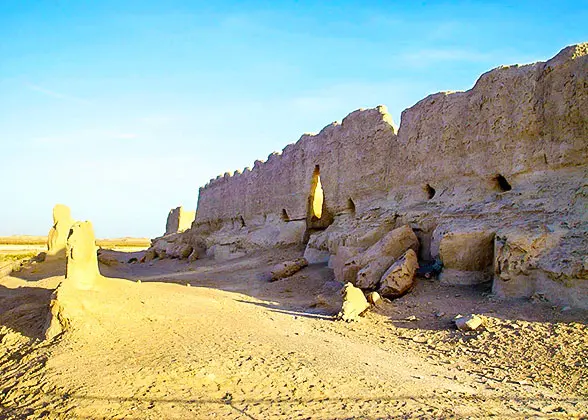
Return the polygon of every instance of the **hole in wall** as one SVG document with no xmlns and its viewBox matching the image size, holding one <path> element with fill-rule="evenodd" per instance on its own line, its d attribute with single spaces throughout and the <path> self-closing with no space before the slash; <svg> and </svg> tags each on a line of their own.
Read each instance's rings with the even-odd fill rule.
<svg viewBox="0 0 588 420">
<path fill-rule="evenodd" d="M 290 220 L 290 219 L 287 213 L 286 209 L 282 209 L 281 218 L 281 220 L 285 222 L 289 222 Z"/>
<path fill-rule="evenodd" d="M 324 197 L 324 193 L 321 182 L 320 177 L 320 170 L 319 165 L 316 165 L 312 177 L 311 182 L 310 205 L 311 216 L 317 219 L 321 219 L 323 210 Z"/>
<path fill-rule="evenodd" d="M 502 192 L 511 191 L 512 187 L 505 177 L 503 175 L 499 174 L 493 178 L 495 185 L 496 189 Z"/>
<path fill-rule="evenodd" d="M 310 191 L 308 196 L 306 222 L 306 230 L 304 235 L 303 242 L 307 243 L 312 233 L 326 229 L 333 221 L 333 217 L 326 205 L 326 200 L 320 176 L 320 169 L 319 165 L 316 165 L 313 171 L 311 179 Z"/>
<path fill-rule="evenodd" d="M 348 198 L 347 203 L 347 211 L 353 215 L 355 215 L 356 211 L 356 209 L 354 201 L 350 198 Z"/>
<path fill-rule="evenodd" d="M 239 215 L 238 220 L 240 223 L 242 228 L 246 226 L 244 219 L 241 215 L 240 217 Z"/>
<path fill-rule="evenodd" d="M 427 196 L 428 201 L 429 200 L 433 198 L 435 196 L 436 192 L 435 188 L 433 188 L 430 184 L 426 184 L 423 188 Z"/>
</svg>

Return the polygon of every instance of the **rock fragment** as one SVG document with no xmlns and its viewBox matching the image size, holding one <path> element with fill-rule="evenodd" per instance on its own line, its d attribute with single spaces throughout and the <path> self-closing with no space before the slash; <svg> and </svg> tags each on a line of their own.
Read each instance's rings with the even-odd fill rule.
<svg viewBox="0 0 588 420">
<path fill-rule="evenodd" d="M 199 260 L 199 253 L 197 249 L 193 249 L 192 253 L 188 256 L 188 261 L 191 262 L 196 261 L 198 258 Z"/>
<path fill-rule="evenodd" d="M 381 239 L 365 251 L 359 258 L 359 266 L 364 267 L 373 261 L 385 257 L 390 257 L 390 264 L 403 255 L 409 248 L 417 252 L 419 247 L 419 241 L 412 229 L 407 225 L 402 226 L 402 227 L 392 230 Z"/>
<path fill-rule="evenodd" d="M 149 262 L 156 258 L 158 256 L 153 248 L 149 248 L 145 253 L 145 255 L 141 258 L 141 262 Z"/>
<path fill-rule="evenodd" d="M 308 265 L 308 261 L 304 258 L 299 258 L 292 261 L 288 261 L 277 264 L 273 266 L 270 272 L 270 281 L 274 281 L 285 278 L 289 277 Z"/>
<path fill-rule="evenodd" d="M 353 263 L 353 258 L 362 252 L 364 248 L 345 246 L 339 246 L 335 255 L 331 258 L 331 262 L 335 277 L 336 280 L 342 283 L 346 283 L 354 280 L 360 267 Z M 352 264 L 358 269 L 356 270 L 350 268 Z"/>
<path fill-rule="evenodd" d="M 359 287 L 359 288 L 368 290 L 376 288 L 380 282 L 382 276 L 394 261 L 389 256 L 385 256 L 374 260 L 360 270 L 358 271 L 355 282 L 355 286 Z"/>
<path fill-rule="evenodd" d="M 369 248 L 362 254 L 357 255 L 346 262 L 342 272 L 344 280 L 352 282 L 354 285 L 363 289 L 372 289 L 377 288 L 382 276 L 391 265 L 409 249 L 418 251 L 419 244 L 418 239 L 411 228 L 407 224 L 390 232 Z M 355 278 L 352 278 L 356 272 Z"/>
<path fill-rule="evenodd" d="M 360 288 L 355 287 L 350 283 L 346 283 L 342 290 L 343 301 L 342 308 L 337 317 L 339 319 L 348 322 L 359 320 L 359 316 L 369 308 L 369 304 Z"/>
<path fill-rule="evenodd" d="M 367 299 L 369 303 L 376 306 L 382 303 L 382 299 L 378 292 L 373 291 L 375 292 L 371 292 L 367 295 Z"/>
<path fill-rule="evenodd" d="M 454 322 L 460 331 L 475 331 L 480 328 L 484 324 L 481 318 L 474 314 L 470 314 L 465 316 L 459 315 L 454 319 Z"/>
<path fill-rule="evenodd" d="M 380 281 L 379 293 L 384 297 L 391 298 L 400 297 L 413 287 L 418 267 L 418 261 L 416 253 L 413 249 L 410 249 L 385 272 Z"/>
<path fill-rule="evenodd" d="M 181 245 L 179 252 L 179 258 L 182 259 L 188 259 L 193 252 L 193 247 L 190 245 L 186 244 L 182 246 Z"/>
<path fill-rule="evenodd" d="M 439 255 L 442 261 L 443 266 L 443 270 L 440 275 L 440 280 L 442 284 L 454 285 L 469 285 L 483 283 L 491 280 L 493 273 L 492 269 L 494 257 L 494 241 L 495 233 L 491 231 L 467 231 L 465 232 L 450 232 L 445 234 L 440 241 Z"/>
</svg>

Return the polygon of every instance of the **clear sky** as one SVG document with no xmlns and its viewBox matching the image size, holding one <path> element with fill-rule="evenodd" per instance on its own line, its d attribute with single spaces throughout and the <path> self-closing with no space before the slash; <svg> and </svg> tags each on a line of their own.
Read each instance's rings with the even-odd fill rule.
<svg viewBox="0 0 588 420">
<path fill-rule="evenodd" d="M 158 236 L 164 232 L 168 210 L 179 205 L 196 208 L 198 188 L 217 175 L 246 167 L 297 140 L 303 132 L 313 132 L 359 108 L 387 105 L 398 126 L 402 110 L 436 91 L 469 89 L 481 73 L 502 64 L 525 63 L 548 59 L 567 45 L 588 40 L 588 3 L 584 1 L 440 2 L 348 1 L 157 1 L 91 0 L 50 1 L 0 0 L 0 235 L 23 234 L 45 235 L 51 226 L 51 209 L 58 201 L 70 206 L 75 219 L 91 220 L 99 237 L 132 236 Z"/>
</svg>

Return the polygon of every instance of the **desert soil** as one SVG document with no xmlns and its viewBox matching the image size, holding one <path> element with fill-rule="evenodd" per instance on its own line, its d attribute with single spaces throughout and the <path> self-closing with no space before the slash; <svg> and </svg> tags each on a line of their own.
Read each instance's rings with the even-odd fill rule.
<svg viewBox="0 0 588 420">
<path fill-rule="evenodd" d="M 326 265 L 311 265 L 290 278 L 270 283 L 266 275 L 270 265 L 300 256 L 300 251 L 289 249 L 255 254 L 226 262 L 162 260 L 149 263 L 127 263 L 133 255 L 111 251 L 109 264 L 100 266 L 106 278 L 96 290 L 79 293 L 71 329 L 50 342 L 41 339 L 51 293 L 64 277 L 64 262 L 30 263 L 0 280 L 0 418 L 113 418 L 156 419 L 219 418 L 249 419 L 272 418 L 486 418 L 581 417 L 588 414 L 588 312 L 552 307 L 539 296 L 534 300 L 498 301 L 484 288 L 443 287 L 435 280 L 420 279 L 411 294 L 373 309 L 358 323 L 346 323 L 333 319 L 341 304 L 338 284 Z M 480 313 L 486 326 L 481 332 L 457 332 L 451 321 L 457 313 Z"/>
</svg>

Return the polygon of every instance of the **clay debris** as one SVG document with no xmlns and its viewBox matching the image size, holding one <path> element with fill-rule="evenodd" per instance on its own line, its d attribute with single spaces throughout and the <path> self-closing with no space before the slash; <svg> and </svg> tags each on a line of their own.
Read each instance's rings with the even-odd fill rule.
<svg viewBox="0 0 588 420">
<path fill-rule="evenodd" d="M 374 291 L 369 293 L 368 292 L 367 298 L 368 302 L 372 305 L 377 306 L 381 304 L 382 303 L 382 299 L 379 293 Z"/>
<path fill-rule="evenodd" d="M 304 258 L 299 258 L 292 261 L 288 261 L 277 264 L 270 269 L 270 281 L 274 281 L 289 277 L 308 265 L 308 261 Z"/>
<path fill-rule="evenodd" d="M 358 261 L 359 265 L 363 267 L 380 258 L 389 257 L 390 264 L 403 255 L 406 250 L 410 248 L 418 252 L 419 244 L 418 239 L 410 226 L 405 225 L 389 232 L 381 239 L 369 248 L 359 257 Z"/>
<path fill-rule="evenodd" d="M 156 258 L 163 259 L 169 258 L 174 259 L 183 259 L 192 262 L 200 258 L 206 251 L 206 247 L 202 238 L 195 238 L 184 236 L 176 233 L 153 239 L 151 247 L 146 252 L 140 262 L 149 262 Z"/>
<path fill-rule="evenodd" d="M 377 288 L 381 278 L 390 265 L 394 263 L 395 259 L 389 256 L 383 256 L 372 261 L 360 270 L 358 272 L 354 284 L 359 288 L 368 290 Z"/>
<path fill-rule="evenodd" d="M 359 321 L 359 316 L 369 309 L 370 306 L 361 289 L 357 288 L 350 283 L 346 283 L 342 290 L 343 302 L 341 310 L 337 316 L 338 319 L 348 322 Z"/>
<path fill-rule="evenodd" d="M 479 329 L 479 328 L 483 326 L 483 320 L 478 316 L 474 314 L 470 314 L 465 316 L 459 315 L 455 316 L 454 322 L 457 328 L 461 331 L 475 331 Z"/>
<path fill-rule="evenodd" d="M 419 265 L 417 259 L 417 255 L 413 249 L 410 249 L 388 269 L 382 277 L 380 282 L 379 291 L 383 297 L 392 298 L 396 298 L 401 296 L 407 292 L 413 287 Z"/>
<path fill-rule="evenodd" d="M 377 289 L 386 272 L 407 250 L 411 250 L 416 260 L 416 252 L 419 248 L 419 241 L 412 229 L 407 224 L 389 232 L 364 252 L 360 252 L 360 248 L 348 247 L 340 247 L 334 262 L 335 278 L 341 282 L 350 282 L 361 289 L 368 290 Z M 350 254 L 350 256 L 343 264 L 342 260 Z"/>
</svg>

